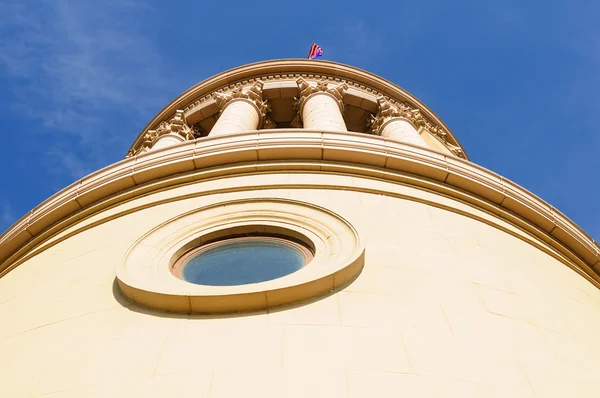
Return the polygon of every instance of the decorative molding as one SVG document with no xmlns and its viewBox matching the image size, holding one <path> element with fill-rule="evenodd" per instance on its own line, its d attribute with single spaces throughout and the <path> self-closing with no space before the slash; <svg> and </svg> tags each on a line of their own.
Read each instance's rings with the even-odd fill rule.
<svg viewBox="0 0 600 398">
<path fill-rule="evenodd" d="M 299 97 L 295 98 L 295 108 L 300 116 L 303 108 L 306 102 L 313 94 L 320 93 L 326 93 L 333 97 L 340 109 L 340 111 L 343 115 L 344 107 L 343 98 L 345 93 L 348 89 L 348 85 L 345 81 L 333 87 L 329 87 L 329 83 L 325 78 L 320 78 L 317 82 L 316 86 L 313 86 L 302 77 L 298 77 L 296 80 L 299 90 Z"/>
<path fill-rule="evenodd" d="M 461 159 L 424 148 L 420 148 L 365 134 L 303 130 L 301 135 L 294 134 L 295 130 L 282 129 L 277 131 L 251 132 L 199 139 L 160 151 L 147 153 L 116 163 L 85 177 L 46 200 L 0 235 L 0 276 L 50 245 L 61 231 L 90 216 L 133 197 L 146 194 L 153 190 L 188 182 L 263 171 L 288 170 L 290 162 L 296 164 L 295 170 L 314 171 L 317 164 L 321 173 L 328 171 L 372 178 L 394 184 L 408 185 L 451 197 L 485 211 L 490 216 L 483 222 L 489 222 L 489 217 L 506 221 L 530 236 L 527 241 L 535 240 L 535 246 L 552 255 L 600 287 L 600 246 L 574 223 L 553 207 L 523 188 L 482 167 Z M 249 154 L 257 161 L 248 166 Z M 311 185 L 309 189 L 320 189 L 322 185 Z M 386 191 L 373 191 L 378 194 L 392 194 Z M 290 150 L 294 155 L 294 161 L 289 161 Z M 267 157 L 271 162 L 258 160 Z M 314 158 L 315 151 L 321 156 Z"/>
<path fill-rule="evenodd" d="M 398 118 L 408 121 L 418 129 L 425 125 L 425 121 L 420 112 L 419 109 L 411 107 L 405 103 L 399 103 L 379 95 L 377 98 L 378 108 L 376 115 L 370 115 L 368 122 L 367 122 L 372 134 L 380 135 L 382 126 L 391 119 Z"/>
<path fill-rule="evenodd" d="M 264 81 L 271 81 L 295 79 L 300 91 L 300 95 L 294 103 L 294 109 L 297 113 L 290 125 L 294 128 L 303 128 L 301 117 L 298 113 L 308 96 L 317 92 L 326 92 L 333 96 L 343 112 L 344 106 L 343 97 L 346 90 L 351 87 L 372 95 L 377 95 L 378 109 L 377 115 L 371 116 L 368 122 L 372 134 L 378 135 L 378 129 L 391 117 L 401 117 L 415 125 L 420 133 L 422 128 L 427 130 L 456 156 L 467 159 L 466 155 L 460 146 L 452 145 L 447 139 L 448 134 L 443 126 L 435 124 L 423 116 L 419 108 L 412 106 L 406 102 L 400 102 L 384 96 L 376 90 L 357 82 L 323 74 L 308 74 L 296 73 L 292 74 L 271 75 L 258 79 L 248 79 L 225 86 L 210 94 L 197 99 L 183 108 L 184 113 L 207 101 L 214 99 L 221 112 L 230 101 L 237 98 L 246 99 L 254 102 L 261 116 L 261 123 L 258 127 L 266 129 L 277 128 L 267 115 L 270 110 L 270 101 L 263 101 L 259 93 L 264 85 Z M 148 142 L 152 143 L 153 138 L 152 134 L 153 130 L 149 130 L 150 135 L 143 135 L 141 142 L 141 151 L 129 150 L 127 157 L 149 150 Z M 305 79 L 312 79 L 318 81 L 316 86 L 312 85 Z M 329 84 L 338 84 L 330 89 Z M 249 84 L 253 85 L 248 89 L 244 90 Z"/>
<path fill-rule="evenodd" d="M 142 144 L 138 150 L 130 149 L 126 157 L 130 157 L 150 150 L 159 138 L 168 134 L 173 134 L 181 136 L 185 140 L 194 140 L 198 134 L 195 128 L 191 127 L 186 124 L 183 110 L 177 110 L 172 118 L 168 122 L 166 121 L 161 122 L 156 130 L 150 130 L 144 135 Z"/>
<path fill-rule="evenodd" d="M 154 228 L 136 241 L 128 250 L 122 262 L 115 267 L 118 285 L 124 296 L 141 306 L 177 313 L 224 313 L 261 310 L 311 298 L 340 288 L 357 276 L 363 267 L 365 248 L 356 229 L 346 220 L 331 211 L 309 203 L 274 197 L 233 200 L 209 205 L 177 216 Z M 239 234 L 260 231 L 295 238 L 311 248 L 315 256 L 303 268 L 291 274 L 272 280 L 230 287 L 225 290 L 220 286 L 196 285 L 172 277 L 172 266 L 182 254 L 213 240 Z M 149 241 L 156 242 L 162 249 L 158 252 Z M 170 296 L 170 300 L 163 300 L 165 294 Z"/>
<path fill-rule="evenodd" d="M 466 159 L 466 155 L 461 147 L 451 144 L 447 139 L 448 134 L 444 128 L 440 126 L 433 124 L 425 119 L 423 128 L 439 141 L 446 147 L 456 156 L 461 158 Z"/>
<path fill-rule="evenodd" d="M 294 109 L 296 112 L 294 119 L 290 122 L 291 127 L 296 128 L 303 128 L 303 124 L 301 119 L 299 110 L 298 101 L 295 101 L 294 104 Z"/>
<path fill-rule="evenodd" d="M 178 134 L 186 140 L 191 140 L 195 139 L 195 133 L 190 126 L 186 124 L 183 110 L 177 110 L 175 114 L 165 127 L 165 131 L 169 131 L 165 134 L 171 133 Z M 159 134 L 159 136 L 163 134 Z"/>
<path fill-rule="evenodd" d="M 454 136 L 438 117 L 424 104 L 415 97 L 396 85 L 374 74 L 351 66 L 324 60 L 318 62 L 296 59 L 265 61 L 241 66 L 224 72 L 209 78 L 188 89 L 169 104 L 151 120 L 138 136 L 132 146 L 135 152 L 141 147 L 146 132 L 156 126 L 176 109 L 182 109 L 187 112 L 205 102 L 212 99 L 215 92 L 224 92 L 254 84 L 258 79 L 267 82 L 281 80 L 294 81 L 300 77 L 309 80 L 326 80 L 330 83 L 337 84 L 343 83 L 370 96 L 386 95 L 398 102 L 404 102 L 415 108 L 419 109 L 433 135 L 445 146 L 451 144 L 458 147 L 461 151 L 449 149 L 462 158 L 468 160 L 468 157 Z M 437 130 L 442 130 L 438 135 Z"/>
<path fill-rule="evenodd" d="M 264 121 L 261 128 L 264 129 L 273 129 L 277 127 L 276 123 L 272 121 L 270 117 L 269 116 L 265 116 Z"/>
<path fill-rule="evenodd" d="M 463 151 L 461 147 L 457 146 L 451 144 L 446 141 L 445 146 L 456 156 L 461 158 L 465 158 L 464 152 Z"/>
<path fill-rule="evenodd" d="M 216 101 L 217 105 L 222 113 L 233 100 L 240 99 L 247 100 L 256 107 L 260 117 L 259 128 L 261 128 L 266 121 L 266 116 L 269 111 L 270 113 L 270 101 L 262 99 L 262 91 L 265 83 L 261 80 L 257 80 L 249 89 L 245 90 L 243 86 L 237 86 L 229 92 L 216 92 L 212 94 L 212 98 Z M 271 125 L 274 122 L 270 121 Z"/>
<path fill-rule="evenodd" d="M 449 143 L 447 139 L 447 132 L 440 125 L 435 125 L 423 117 L 419 109 L 412 107 L 407 103 L 397 102 L 380 94 L 377 98 L 378 108 L 377 113 L 369 117 L 367 123 L 371 134 L 380 135 L 382 126 L 392 119 L 399 118 L 410 122 L 417 130 L 420 134 L 424 130 L 428 132 L 442 143 L 453 154 L 458 157 L 466 158 L 465 154 L 461 147 Z"/>
</svg>

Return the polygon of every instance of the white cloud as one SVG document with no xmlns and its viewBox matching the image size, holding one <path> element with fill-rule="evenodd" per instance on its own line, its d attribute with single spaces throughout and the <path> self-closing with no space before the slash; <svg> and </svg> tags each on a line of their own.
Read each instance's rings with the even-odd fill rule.
<svg viewBox="0 0 600 398">
<path fill-rule="evenodd" d="M 130 94 L 138 94 L 141 88 L 140 79 L 151 86 L 163 83 L 157 68 L 158 58 L 152 43 L 138 33 L 135 15 L 142 19 L 136 4 L 111 1 L 91 3 L 61 0 L 48 2 L 40 1 L 26 7 L 20 3 L 6 3 L 0 6 L 4 37 L 10 36 L 2 46 L 1 61 L 12 75 L 29 78 L 30 90 L 37 91 L 55 101 L 66 102 L 81 100 L 94 104 L 105 102 L 112 104 L 133 103 Z"/>
<path fill-rule="evenodd" d="M 56 173 L 56 170 L 58 170 L 65 172 L 65 170 L 74 181 L 94 171 L 91 165 L 87 164 L 83 158 L 67 149 L 59 147 L 53 147 L 45 154 L 51 159 L 52 163 L 58 166 L 58 169 L 54 169 L 47 170 L 48 173 Z"/>
<path fill-rule="evenodd" d="M 77 176 L 88 168 L 80 165 L 93 164 L 93 169 L 108 163 L 107 153 L 124 152 L 131 139 L 168 98 L 155 95 L 160 92 L 164 96 L 169 83 L 163 76 L 163 63 L 152 41 L 141 34 L 146 15 L 154 11 L 143 3 L 110 0 L 95 2 L 60 0 L 25 2 L 5 0 L 0 5 L 0 72 L 4 71 L 9 78 L 13 111 L 41 124 L 40 131 L 57 136 L 63 141 L 68 137 L 75 145 L 48 148 L 52 159 L 62 159 L 56 166 L 66 168 L 66 174 Z M 124 120 L 128 129 L 138 128 L 123 135 Z"/>
</svg>

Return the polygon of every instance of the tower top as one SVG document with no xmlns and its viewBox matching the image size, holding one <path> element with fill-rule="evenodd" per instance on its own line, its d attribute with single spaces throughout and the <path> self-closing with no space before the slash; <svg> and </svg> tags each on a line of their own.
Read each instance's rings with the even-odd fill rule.
<svg viewBox="0 0 600 398">
<path fill-rule="evenodd" d="M 127 157 L 149 150 L 161 135 L 173 134 L 180 140 L 194 139 L 208 135 L 214 127 L 225 105 L 232 99 L 244 98 L 253 102 L 259 112 L 258 129 L 289 128 L 309 128 L 303 121 L 299 112 L 302 105 L 302 96 L 318 91 L 330 92 L 340 107 L 347 130 L 355 133 L 378 134 L 376 127 L 381 127 L 389 113 L 404 118 L 415 127 L 431 148 L 469 160 L 468 156 L 455 136 L 433 111 L 410 93 L 385 79 L 356 67 L 329 61 L 315 61 L 303 59 L 285 59 L 259 62 L 238 67 L 213 76 L 188 89 L 172 101 L 156 115 L 140 133 L 130 148 Z"/>
</svg>

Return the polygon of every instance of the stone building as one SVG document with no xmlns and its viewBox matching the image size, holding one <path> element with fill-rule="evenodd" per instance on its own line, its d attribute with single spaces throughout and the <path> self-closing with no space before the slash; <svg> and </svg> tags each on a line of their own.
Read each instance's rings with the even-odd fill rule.
<svg viewBox="0 0 600 398">
<path fill-rule="evenodd" d="M 348 66 L 326 61 L 278 60 L 238 67 L 197 84 L 167 105 L 142 131 L 123 160 L 82 178 L 33 209 L 0 237 L 0 397 L 419 397 L 596 397 L 600 386 L 600 247 L 563 214 L 522 187 L 471 162 L 452 131 L 416 97 L 376 75 Z"/>
</svg>

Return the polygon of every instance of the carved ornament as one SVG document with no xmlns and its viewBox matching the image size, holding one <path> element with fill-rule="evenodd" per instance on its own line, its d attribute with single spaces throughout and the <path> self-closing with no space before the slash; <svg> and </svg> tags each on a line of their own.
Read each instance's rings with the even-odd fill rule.
<svg viewBox="0 0 600 398">
<path fill-rule="evenodd" d="M 137 151 L 132 149 L 128 153 L 126 157 L 130 157 L 150 150 L 157 140 L 162 136 L 169 134 L 179 135 L 185 140 L 194 140 L 196 137 L 196 133 L 195 129 L 187 125 L 184 119 L 184 110 L 177 110 L 175 114 L 168 122 L 166 121 L 161 122 L 157 128 L 152 130 L 148 130 L 146 134 L 143 136 L 141 145 Z"/>
<path fill-rule="evenodd" d="M 262 129 L 273 129 L 277 127 L 276 123 L 272 121 L 270 117 L 266 116 L 264 121 L 262 125 Z"/>
<path fill-rule="evenodd" d="M 428 121 L 425 121 L 425 125 L 423 128 L 427 131 L 449 149 L 451 153 L 458 157 L 467 159 L 462 149 L 458 146 L 451 144 L 447 139 L 447 132 L 440 126 L 434 125 Z"/>
<path fill-rule="evenodd" d="M 221 87 L 219 92 L 208 93 L 187 104 L 183 109 L 187 111 L 208 100 L 215 99 L 219 107 L 222 111 L 225 105 L 235 98 L 243 98 L 253 101 L 261 114 L 261 128 L 271 128 L 275 127 L 268 121 L 266 116 L 269 111 L 269 103 L 261 98 L 258 93 L 262 94 L 263 82 L 282 80 L 288 81 L 294 79 L 298 85 L 300 92 L 300 96 L 296 98 L 295 109 L 299 111 L 309 95 L 315 92 L 327 92 L 335 97 L 342 112 L 344 105 L 342 99 L 346 89 L 350 87 L 368 94 L 383 97 L 383 93 L 361 82 L 323 74 L 289 73 L 282 73 L 245 79 L 230 83 Z M 443 127 L 433 123 L 416 108 L 402 102 L 397 102 L 392 99 L 383 99 L 389 102 L 391 108 L 407 120 L 411 121 L 420 132 L 422 128 L 427 131 L 457 156 L 466 159 L 465 155 L 460 147 L 452 144 L 446 139 L 448 134 Z M 127 157 L 134 155 L 147 149 L 143 147 L 149 138 L 145 134 L 141 138 L 137 148 L 129 151 Z M 292 128 L 303 128 L 300 114 L 291 123 Z M 371 123 L 372 130 L 377 131 L 377 114 Z M 305 79 L 316 80 L 319 82 L 316 87 L 310 85 Z M 243 88 L 253 84 L 251 89 L 244 93 Z M 386 104 L 384 108 L 383 117 L 391 111 L 385 108 Z M 386 121 L 379 121 L 379 127 Z M 329 85 L 336 85 L 330 89 Z M 377 108 L 381 109 L 381 105 Z"/>
<path fill-rule="evenodd" d="M 270 104 L 268 100 L 262 100 L 262 92 L 264 84 L 261 80 L 257 80 L 247 91 L 243 91 L 242 87 L 236 87 L 230 91 L 225 93 L 217 92 L 213 93 L 212 97 L 215 99 L 217 105 L 222 113 L 230 102 L 236 99 L 242 99 L 250 101 L 256 108 L 259 114 L 260 118 L 259 128 L 262 128 L 263 124 L 265 124 L 267 120 L 266 116 L 269 111 L 270 113 Z M 268 125 L 274 126 L 272 121 Z M 273 127 L 265 127 L 269 129 Z"/>
<path fill-rule="evenodd" d="M 380 135 L 380 130 L 383 125 L 391 119 L 398 118 L 406 120 L 413 124 L 418 129 L 425 125 L 425 121 L 419 110 L 404 103 L 393 102 L 380 95 L 377 97 L 378 109 L 376 115 L 371 115 L 368 120 L 368 124 L 372 134 Z"/>
<path fill-rule="evenodd" d="M 302 77 L 298 77 L 296 80 L 299 90 L 299 97 L 297 97 L 295 106 L 299 113 L 300 113 L 309 97 L 313 94 L 321 92 L 331 95 L 336 101 L 343 115 L 344 106 L 343 99 L 345 93 L 348 89 L 348 85 L 344 82 L 334 87 L 329 87 L 328 81 L 322 78 L 317 83 L 316 87 L 311 85 Z"/>
</svg>

